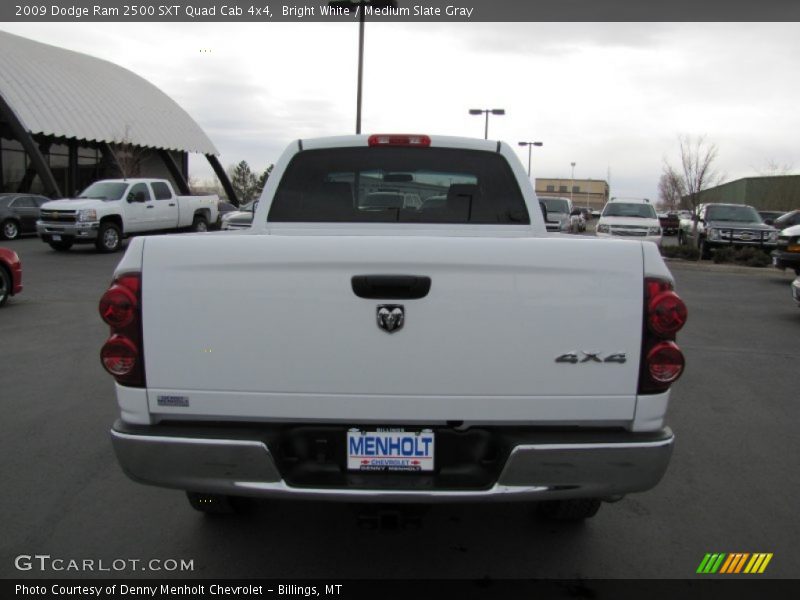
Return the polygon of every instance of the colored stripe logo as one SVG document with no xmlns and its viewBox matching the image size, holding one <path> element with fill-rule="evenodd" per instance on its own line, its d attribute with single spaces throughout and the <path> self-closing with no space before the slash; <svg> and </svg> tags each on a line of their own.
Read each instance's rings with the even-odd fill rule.
<svg viewBox="0 0 800 600">
<path fill-rule="evenodd" d="M 695 573 L 702 574 L 760 574 L 765 572 L 767 566 L 773 557 L 773 553 L 707 553 L 704 557 Z"/>
</svg>

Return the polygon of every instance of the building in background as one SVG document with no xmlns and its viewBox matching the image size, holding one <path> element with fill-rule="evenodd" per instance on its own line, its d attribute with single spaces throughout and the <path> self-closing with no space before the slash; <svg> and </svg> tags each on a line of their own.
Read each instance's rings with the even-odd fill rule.
<svg viewBox="0 0 800 600">
<path fill-rule="evenodd" d="M 181 193 L 188 194 L 188 153 L 196 152 L 206 156 L 229 197 L 236 203 L 236 197 L 225 172 L 217 159 L 218 151 L 197 123 L 175 102 L 151 83 L 118 65 L 83 54 L 44 44 L 0 31 L 0 192 L 33 192 L 55 198 L 72 196 L 92 182 L 102 178 L 143 176 L 170 179 Z"/>
<path fill-rule="evenodd" d="M 783 175 L 779 176 L 763 176 L 743 178 L 707 189 L 700 193 L 699 203 L 727 203 L 751 205 L 760 210 L 789 211 L 800 207 L 800 175 Z"/>
<path fill-rule="evenodd" d="M 535 191 L 538 196 L 553 196 L 571 198 L 573 205 L 579 207 L 587 207 L 593 210 L 602 210 L 609 198 L 609 184 L 604 180 L 560 178 L 556 179 L 548 178 L 535 178 Z"/>
</svg>

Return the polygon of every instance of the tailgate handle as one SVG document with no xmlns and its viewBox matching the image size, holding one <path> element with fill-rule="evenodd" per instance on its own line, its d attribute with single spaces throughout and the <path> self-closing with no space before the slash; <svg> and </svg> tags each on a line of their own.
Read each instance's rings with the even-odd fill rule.
<svg viewBox="0 0 800 600">
<path fill-rule="evenodd" d="M 425 297 L 429 292 L 431 284 L 431 277 L 423 276 L 401 275 L 361 275 L 352 277 L 351 281 L 353 291 L 358 297 L 368 299 L 417 299 Z"/>
</svg>

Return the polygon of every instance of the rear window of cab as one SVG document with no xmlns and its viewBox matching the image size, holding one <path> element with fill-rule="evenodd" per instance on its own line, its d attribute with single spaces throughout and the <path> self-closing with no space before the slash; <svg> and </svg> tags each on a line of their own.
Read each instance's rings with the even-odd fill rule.
<svg viewBox="0 0 800 600">
<path fill-rule="evenodd" d="M 530 220 L 520 188 L 505 158 L 496 152 L 447 148 L 358 147 L 311 150 L 302 151 L 294 156 L 277 188 L 268 216 L 269 222 L 384 222 L 491 224 L 529 224 Z"/>
</svg>

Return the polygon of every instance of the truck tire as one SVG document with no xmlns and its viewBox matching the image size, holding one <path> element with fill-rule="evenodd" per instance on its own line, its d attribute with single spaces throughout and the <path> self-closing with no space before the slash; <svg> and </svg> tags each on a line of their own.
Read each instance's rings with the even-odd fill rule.
<svg viewBox="0 0 800 600">
<path fill-rule="evenodd" d="M 200 512 L 211 515 L 229 514 L 233 514 L 237 512 L 236 498 L 224 495 L 192 492 L 186 491 L 186 495 L 191 507 Z"/>
<path fill-rule="evenodd" d="M 72 247 L 73 243 L 72 241 L 50 241 L 49 244 L 51 248 L 57 251 L 61 252 L 68 251 Z"/>
<path fill-rule="evenodd" d="M 0 266 L 0 306 L 4 305 L 8 299 L 11 293 L 12 283 L 11 278 L 9 274 L 4 267 Z"/>
<path fill-rule="evenodd" d="M 202 215 L 195 215 L 191 228 L 191 232 L 204 232 L 208 231 L 208 222 L 206 218 Z"/>
<path fill-rule="evenodd" d="M 110 253 L 117 252 L 122 247 L 122 236 L 120 228 L 114 222 L 103 222 L 100 226 L 95 244 L 98 251 L 106 253 Z"/>
<path fill-rule="evenodd" d="M 12 219 L 8 219 L 3 222 L 1 232 L 4 239 L 8 240 L 12 240 L 17 239 L 20 235 L 19 223 Z"/>
<path fill-rule="evenodd" d="M 548 519 L 560 521 L 579 521 L 595 516 L 601 505 L 601 500 L 596 498 L 583 498 L 579 499 L 557 500 L 544 501 L 538 504 L 538 512 L 543 516 Z"/>
</svg>

